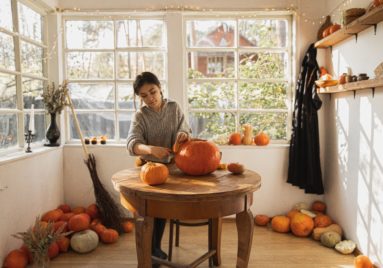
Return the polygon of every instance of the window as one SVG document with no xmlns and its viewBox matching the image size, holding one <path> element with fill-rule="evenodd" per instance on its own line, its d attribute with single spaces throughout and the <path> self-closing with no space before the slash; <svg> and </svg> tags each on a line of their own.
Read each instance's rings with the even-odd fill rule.
<svg viewBox="0 0 383 268">
<path fill-rule="evenodd" d="M 72 99 L 74 104 L 83 134 L 87 137 L 106 135 L 110 139 L 119 142 L 127 137 L 134 108 L 133 89 L 132 85 L 136 76 L 143 71 L 150 71 L 156 74 L 160 80 L 166 96 L 167 58 L 165 24 L 162 17 L 136 17 L 130 16 L 126 19 L 119 17 L 108 16 L 109 19 L 93 17 L 86 19 L 80 19 L 68 17 L 64 18 L 65 32 L 65 75 L 68 80 Z M 80 139 L 73 123 L 72 115 L 70 115 L 70 139 Z"/>
<path fill-rule="evenodd" d="M 290 114 L 289 106 L 291 102 L 292 82 L 292 25 L 290 16 L 276 16 L 272 15 L 251 17 L 246 18 L 241 15 L 231 16 L 227 18 L 218 15 L 207 17 L 186 17 L 185 23 L 186 31 L 187 85 L 188 111 L 190 125 L 194 136 L 206 139 L 212 139 L 219 143 L 227 143 L 227 137 L 231 132 L 239 131 L 242 124 L 248 123 L 252 125 L 255 133 L 264 128 L 274 141 L 286 141 L 288 137 L 288 130 Z"/>
<path fill-rule="evenodd" d="M 44 108 L 41 97 L 43 86 L 47 80 L 45 55 L 47 46 L 44 34 L 45 25 L 44 21 L 45 17 L 42 11 L 38 10 L 34 7 L 26 5 L 24 1 L 20 2 L 16 0 L 1 0 L 0 5 L 0 116 L 0 150 L 20 147 L 24 146 L 24 133 L 28 130 L 31 110 L 32 105 L 34 105 L 35 116 L 34 120 L 35 124 L 35 136 L 34 141 L 40 142 L 44 139 L 46 122 Z M 17 24 L 14 24 L 14 18 L 18 18 Z"/>
</svg>

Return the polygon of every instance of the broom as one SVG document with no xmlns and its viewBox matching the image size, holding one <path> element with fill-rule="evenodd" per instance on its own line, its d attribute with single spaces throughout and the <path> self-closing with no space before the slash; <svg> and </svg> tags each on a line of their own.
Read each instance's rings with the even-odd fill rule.
<svg viewBox="0 0 383 268">
<path fill-rule="evenodd" d="M 80 137 L 81 142 L 84 156 L 84 162 L 88 168 L 93 185 L 95 198 L 99 211 L 102 222 L 106 227 L 116 229 L 119 233 L 123 233 L 122 222 L 123 218 L 119 209 L 117 205 L 114 201 L 101 182 L 97 173 L 96 165 L 96 161 L 94 155 L 88 152 L 80 127 L 69 92 L 66 92 L 68 103 L 72 112 L 75 124 L 76 129 Z"/>
</svg>

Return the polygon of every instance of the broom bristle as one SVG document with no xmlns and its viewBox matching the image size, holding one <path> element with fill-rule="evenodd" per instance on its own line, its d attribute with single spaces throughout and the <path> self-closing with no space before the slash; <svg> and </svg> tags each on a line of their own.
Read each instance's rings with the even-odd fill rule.
<svg viewBox="0 0 383 268">
<path fill-rule="evenodd" d="M 94 192 L 97 206 L 98 206 L 102 222 L 106 227 L 116 229 L 119 233 L 123 232 L 122 224 L 123 218 L 121 212 L 119 208 L 115 202 L 106 189 L 105 189 L 98 176 L 96 168 L 96 163 L 95 158 L 93 154 L 89 154 L 89 158 L 85 162 L 89 170 L 93 184 L 94 188 Z"/>
</svg>

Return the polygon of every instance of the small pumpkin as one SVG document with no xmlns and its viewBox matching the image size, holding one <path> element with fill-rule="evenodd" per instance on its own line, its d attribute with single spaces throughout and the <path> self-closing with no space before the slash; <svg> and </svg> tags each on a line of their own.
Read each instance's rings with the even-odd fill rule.
<svg viewBox="0 0 383 268">
<path fill-rule="evenodd" d="M 85 213 L 86 212 L 86 208 L 81 206 L 77 207 L 76 207 L 72 209 L 72 212 L 75 214 Z"/>
<path fill-rule="evenodd" d="M 59 218 L 65 213 L 60 209 L 55 209 L 47 212 L 42 216 L 41 220 L 47 222 L 52 221 L 50 222 L 55 222 L 59 220 Z"/>
<path fill-rule="evenodd" d="M 324 202 L 320 201 L 316 200 L 318 201 L 314 201 L 311 206 L 311 210 L 323 213 L 325 213 L 326 209 L 326 204 Z"/>
<path fill-rule="evenodd" d="M 99 240 L 97 233 L 91 230 L 83 230 L 85 231 L 78 232 L 73 235 L 70 241 L 71 248 L 75 251 L 79 253 L 87 253 L 93 250 L 98 246 Z"/>
<path fill-rule="evenodd" d="M 237 132 L 230 134 L 228 144 L 233 145 L 240 145 L 241 143 L 241 134 Z"/>
<path fill-rule="evenodd" d="M 23 268 L 27 266 L 28 262 L 28 258 L 26 254 L 22 250 L 18 249 L 10 251 L 5 259 L 2 267 L 9 268 Z"/>
<path fill-rule="evenodd" d="M 69 221 L 69 219 L 75 215 L 73 212 L 67 212 L 69 213 L 64 213 L 59 219 L 59 221 Z"/>
<path fill-rule="evenodd" d="M 373 265 L 371 261 L 368 256 L 362 255 L 358 255 L 354 260 L 354 267 L 357 268 L 373 268 Z"/>
<path fill-rule="evenodd" d="M 243 173 L 244 171 L 245 170 L 243 165 L 238 163 L 229 163 L 227 166 L 227 170 L 234 174 L 238 175 Z"/>
<path fill-rule="evenodd" d="M 119 235 L 117 231 L 113 229 L 107 229 L 102 232 L 100 237 L 102 242 L 108 244 L 114 243 L 118 241 Z"/>
<path fill-rule="evenodd" d="M 90 225 L 90 217 L 89 215 L 85 213 L 81 213 L 81 214 L 74 215 L 74 216 L 70 218 L 70 219 L 68 222 L 68 226 L 69 230 L 76 232 L 88 229 Z"/>
<path fill-rule="evenodd" d="M 254 143 L 259 146 L 264 146 L 269 144 L 270 140 L 269 136 L 265 133 L 266 132 L 261 131 L 254 137 Z"/>
<path fill-rule="evenodd" d="M 289 218 L 286 216 L 282 215 L 278 215 L 278 216 L 273 217 L 271 221 L 271 226 L 273 231 L 283 233 L 288 233 L 290 230 L 290 218 Z"/>
<path fill-rule="evenodd" d="M 64 213 L 68 213 L 71 212 L 71 207 L 67 204 L 62 204 L 58 206 L 58 209 L 61 209 Z"/>
<path fill-rule="evenodd" d="M 122 224 L 123 229 L 125 233 L 129 233 L 132 232 L 133 228 L 134 228 L 134 224 L 131 221 L 127 220 L 128 221 L 124 221 Z"/>
<path fill-rule="evenodd" d="M 143 182 L 149 185 L 157 185 L 165 183 L 167 179 L 169 174 L 169 170 L 168 169 L 164 164 L 151 162 L 147 162 L 146 164 L 141 167 L 140 177 Z"/>
<path fill-rule="evenodd" d="M 259 226 L 266 226 L 270 221 L 270 217 L 266 216 L 268 215 L 259 214 L 257 215 L 256 215 L 254 219 L 254 223 Z"/>
<path fill-rule="evenodd" d="M 356 247 L 356 243 L 351 240 L 343 240 L 335 245 L 335 249 L 339 252 L 343 254 L 350 254 L 354 251 Z"/>
<path fill-rule="evenodd" d="M 332 220 L 328 215 L 322 214 L 318 214 L 314 219 L 314 226 L 317 227 L 326 227 L 331 225 L 332 224 Z"/>
<path fill-rule="evenodd" d="M 48 255 L 49 259 L 53 259 L 57 257 L 58 256 L 60 251 L 59 246 L 57 243 L 58 242 L 53 242 L 48 248 Z"/>
<path fill-rule="evenodd" d="M 287 217 L 291 218 L 289 219 L 291 220 L 293 216 L 297 214 L 298 213 L 300 213 L 300 211 L 296 209 L 294 209 L 290 210 L 287 214 Z"/>
<path fill-rule="evenodd" d="M 312 238 L 315 240 L 320 240 L 321 235 L 324 233 L 331 231 L 337 232 L 341 237 L 343 233 L 343 232 L 341 227 L 337 224 L 331 224 L 330 226 L 326 227 L 320 227 L 314 228 L 312 235 Z"/>
<path fill-rule="evenodd" d="M 321 243 L 325 246 L 330 248 L 334 248 L 336 244 L 340 242 L 341 241 L 341 237 L 337 232 L 331 231 L 329 232 L 323 233 L 320 238 Z"/>
<path fill-rule="evenodd" d="M 57 244 L 59 248 L 59 251 L 64 253 L 68 251 L 70 243 L 70 239 L 67 237 L 63 236 L 61 237 L 57 240 Z"/>
<path fill-rule="evenodd" d="M 99 217 L 99 210 L 97 205 L 96 204 L 92 204 L 90 205 L 86 208 L 86 212 L 91 218 L 92 219 L 100 218 Z"/>
<path fill-rule="evenodd" d="M 92 225 L 91 224 L 90 229 L 94 231 L 100 236 L 101 236 L 102 232 L 106 230 L 106 228 L 103 224 L 99 223 L 97 224 Z"/>
<path fill-rule="evenodd" d="M 293 234 L 299 237 L 306 237 L 310 235 L 314 227 L 314 223 L 313 219 L 309 216 L 305 214 L 301 213 L 298 213 L 292 217 L 290 225 L 291 230 Z"/>
</svg>

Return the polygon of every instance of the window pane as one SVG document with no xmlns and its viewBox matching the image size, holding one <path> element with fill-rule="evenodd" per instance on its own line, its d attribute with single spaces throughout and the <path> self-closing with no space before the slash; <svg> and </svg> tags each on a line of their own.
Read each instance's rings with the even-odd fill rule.
<svg viewBox="0 0 383 268">
<path fill-rule="evenodd" d="M 0 33 L 0 45 L 1 43 L 0 50 L 0 68 L 2 68 L 10 70 L 15 70 L 15 61 L 14 46 L 13 37 L 4 33 Z"/>
<path fill-rule="evenodd" d="M 67 54 L 67 74 L 68 78 L 73 79 L 114 79 L 114 59 L 113 61 L 114 56 L 113 53 L 107 52 L 72 52 Z"/>
<path fill-rule="evenodd" d="M 259 113 L 261 112 L 255 113 L 246 113 L 240 114 L 240 125 L 247 123 L 251 124 L 253 127 L 254 134 L 262 130 L 266 132 L 272 139 L 277 140 L 287 140 L 287 128 L 286 124 L 287 116 L 287 111 L 282 113 L 273 113 L 269 112 Z"/>
<path fill-rule="evenodd" d="M 123 141 L 121 142 L 125 142 L 126 138 L 127 138 L 130 127 L 133 112 L 126 112 L 122 113 L 118 113 L 119 127 L 119 131 L 120 139 Z"/>
<path fill-rule="evenodd" d="M 21 66 L 22 72 L 28 73 L 36 75 L 43 76 L 43 49 L 33 44 L 21 41 Z"/>
<path fill-rule="evenodd" d="M 108 83 L 70 83 L 69 86 L 74 107 L 77 109 L 114 109 L 114 97 L 115 95 L 114 84 Z"/>
<path fill-rule="evenodd" d="M 36 112 L 35 110 L 35 115 L 34 119 L 35 125 L 35 135 L 33 138 L 32 143 L 35 142 L 40 142 L 44 140 L 45 140 L 46 128 L 46 124 L 45 120 L 46 118 L 43 112 Z M 29 128 L 30 117 L 30 113 L 26 113 L 28 114 L 25 114 L 24 119 L 25 126 L 24 127 L 24 133 L 28 133 L 27 132 Z"/>
<path fill-rule="evenodd" d="M 12 15 L 11 4 L 11 0 L 1 0 L 0 3 L 0 27 L 3 27 L 10 31 L 13 31 Z"/>
<path fill-rule="evenodd" d="M 186 25 L 187 43 L 187 47 L 231 47 L 235 46 L 235 21 L 227 20 L 224 21 L 220 20 L 195 20 L 193 21 L 187 21 Z"/>
<path fill-rule="evenodd" d="M 165 60 L 165 56 L 163 52 L 119 52 L 118 55 L 118 78 L 124 79 L 135 79 L 138 74 L 144 71 L 149 71 L 154 73 L 160 79 L 164 79 L 165 74 L 164 73 Z"/>
<path fill-rule="evenodd" d="M 118 93 L 118 108 L 123 109 L 134 109 L 134 105 L 133 100 L 134 92 L 132 84 L 119 84 L 117 85 Z M 136 106 L 138 110 L 139 104 L 139 97 L 137 96 L 135 97 L 136 101 Z"/>
<path fill-rule="evenodd" d="M 235 75 L 234 63 L 235 65 L 234 56 L 234 52 L 225 52 L 218 51 L 214 52 L 188 52 L 188 79 L 198 78 L 213 77 L 218 77 L 233 78 Z"/>
<path fill-rule="evenodd" d="M 114 139 L 115 135 L 115 125 L 114 127 L 115 117 L 114 119 L 115 114 L 112 112 L 102 112 L 98 113 L 76 113 L 79 121 L 80 127 L 84 136 L 85 137 L 89 137 L 106 135 L 110 139 Z M 73 139 L 79 139 L 79 136 L 76 130 L 74 124 L 73 117 L 71 114 L 70 119 L 70 134 Z"/>
<path fill-rule="evenodd" d="M 287 43 L 287 36 L 288 26 L 286 20 L 274 19 L 259 19 L 255 20 L 251 19 L 252 20 L 239 20 L 239 45 L 245 47 L 286 47 Z"/>
<path fill-rule="evenodd" d="M 234 94 L 235 90 L 234 83 L 218 83 L 209 82 L 205 83 L 193 83 L 189 86 L 188 93 L 188 100 L 190 108 L 213 108 L 217 109 L 234 108 L 236 103 Z"/>
<path fill-rule="evenodd" d="M 76 49 L 103 48 L 105 49 L 114 47 L 113 21 L 66 21 L 66 38 L 67 48 L 72 49 Z"/>
<path fill-rule="evenodd" d="M 42 17 L 41 15 L 30 8 L 22 4 L 23 3 L 18 2 L 19 22 L 19 30 L 21 34 L 25 36 L 35 40 L 42 41 Z"/>
<path fill-rule="evenodd" d="M 286 101 L 287 97 L 287 93 L 288 83 L 248 83 L 244 82 L 240 83 L 239 90 L 239 108 L 269 108 L 283 109 L 287 109 Z"/>
<path fill-rule="evenodd" d="M 2 149 L 10 147 L 17 145 L 17 118 L 16 114 L 12 113 L 7 113 L 5 114 L 0 114 L 0 149 Z"/>
<path fill-rule="evenodd" d="M 122 21 L 117 21 L 117 47 L 121 48 L 130 47 L 165 47 L 164 26 L 163 21 L 157 20 L 124 20 Z"/>
<path fill-rule="evenodd" d="M 22 85 L 23 90 L 23 94 L 24 108 L 26 109 L 30 109 L 32 104 L 34 104 L 34 108 L 37 109 L 44 109 L 44 104 L 41 97 L 43 90 L 43 81 L 30 78 L 24 78 L 22 79 L 23 87 Z"/>
<path fill-rule="evenodd" d="M 192 130 L 192 136 L 204 139 L 210 139 L 222 144 L 222 143 L 227 142 L 227 135 L 235 131 L 235 117 L 234 113 L 226 112 L 228 113 L 218 112 L 211 112 L 213 113 L 205 112 L 191 112 L 189 115 L 189 123 Z"/>
<path fill-rule="evenodd" d="M 16 80 L 14 75 L 12 75 L 4 74 L 0 73 L 0 108 L 11 109 L 16 109 Z"/>
<path fill-rule="evenodd" d="M 253 78 L 264 79 L 277 78 L 284 79 L 287 75 L 287 53 L 275 53 L 240 53 L 240 78 Z"/>
</svg>

